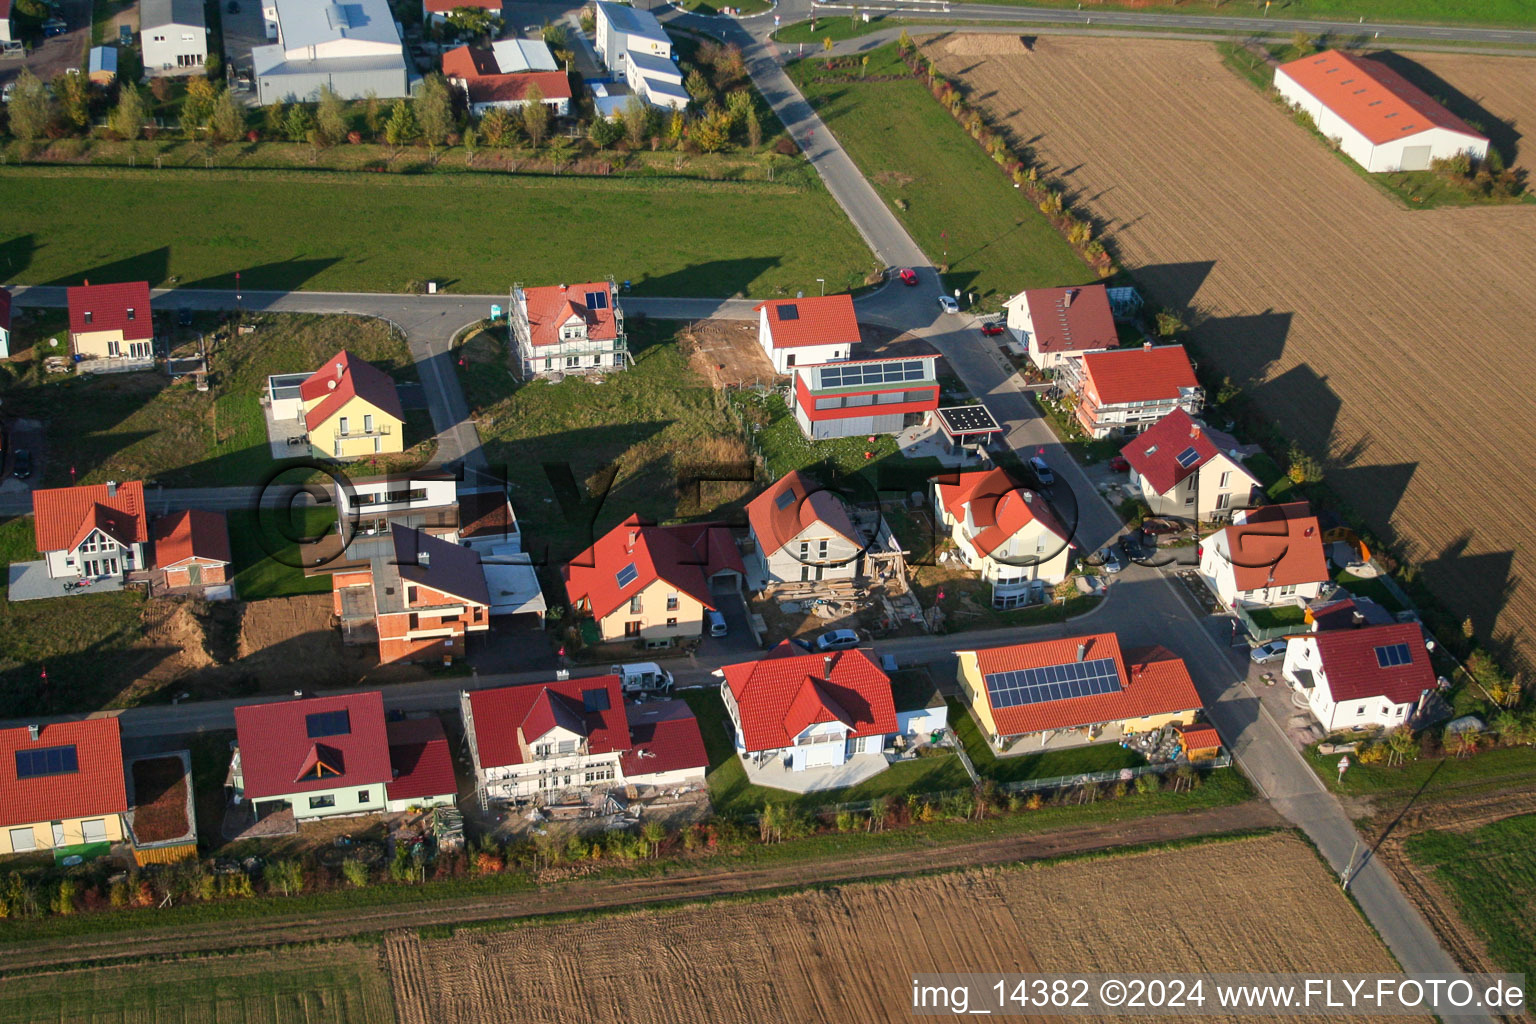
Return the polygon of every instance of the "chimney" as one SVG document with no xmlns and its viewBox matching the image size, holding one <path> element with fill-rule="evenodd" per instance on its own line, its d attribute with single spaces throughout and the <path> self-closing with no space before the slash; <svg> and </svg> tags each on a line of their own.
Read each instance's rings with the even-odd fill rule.
<svg viewBox="0 0 1536 1024">
<path fill-rule="evenodd" d="M 626 553 L 632 553 L 638 537 L 638 530 L 631 530 L 628 534 L 626 545 Z"/>
<path fill-rule="evenodd" d="M 1069 288 L 1065 291 L 1063 301 L 1063 308 L 1070 308 L 1071 305 L 1076 293 L 1076 289 Z"/>
<path fill-rule="evenodd" d="M 1085 661 L 1087 650 L 1087 643 L 1080 642 L 1077 647 L 1076 661 L 1080 663 Z"/>
<path fill-rule="evenodd" d="M 1190 433 L 1191 439 L 1198 439 L 1201 434 L 1200 426 L 1196 423 L 1192 423 Z"/>
<path fill-rule="evenodd" d="M 1143 345 L 1144 350 L 1149 351 L 1153 348 L 1153 344 L 1149 341 L 1145 341 Z"/>
<path fill-rule="evenodd" d="M 1354 628 L 1363 628 L 1367 623 L 1366 618 L 1362 612 L 1357 610 L 1352 613 L 1352 624 Z"/>
<path fill-rule="evenodd" d="M 344 369 L 344 365 L 341 361 L 337 361 L 335 368 L 335 378 L 338 382 L 343 377 Z"/>
<path fill-rule="evenodd" d="M 30 724 L 28 727 L 29 739 L 36 742 L 40 737 L 40 726 L 36 724 Z"/>
<path fill-rule="evenodd" d="M 832 672 L 834 657 L 829 654 L 824 656 L 824 677 L 829 679 Z"/>
<path fill-rule="evenodd" d="M 328 390 L 335 390 L 338 384 L 338 380 L 332 379 L 326 382 Z"/>
<path fill-rule="evenodd" d="M 106 484 L 107 495 L 114 498 L 117 494 L 117 482 L 114 480 L 109 480 Z"/>
</svg>

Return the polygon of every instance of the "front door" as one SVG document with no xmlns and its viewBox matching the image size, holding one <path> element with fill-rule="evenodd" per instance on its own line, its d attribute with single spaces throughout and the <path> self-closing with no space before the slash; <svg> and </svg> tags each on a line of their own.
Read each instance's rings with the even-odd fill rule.
<svg viewBox="0 0 1536 1024">
<path fill-rule="evenodd" d="M 65 840 L 64 827 L 62 821 L 56 821 L 51 823 L 52 835 L 52 842 L 54 847 L 63 847 Z"/>
<path fill-rule="evenodd" d="M 193 562 L 187 568 L 189 584 L 193 586 L 202 586 L 202 566 L 198 563 Z"/>
</svg>

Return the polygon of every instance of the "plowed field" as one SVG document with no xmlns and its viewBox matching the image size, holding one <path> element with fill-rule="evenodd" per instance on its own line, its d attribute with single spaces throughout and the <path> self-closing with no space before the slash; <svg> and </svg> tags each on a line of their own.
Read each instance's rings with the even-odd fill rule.
<svg viewBox="0 0 1536 1024">
<path fill-rule="evenodd" d="M 756 903 L 715 904 L 488 933 L 462 932 L 450 939 L 421 941 L 413 933 L 388 939 L 385 952 L 401 1024 L 480 1024 L 487 1021 L 589 1022 L 902 1021 L 910 1019 L 910 975 L 920 971 L 1104 971 L 1395 970 L 1389 955 L 1307 846 L 1287 833 L 1244 840 L 1026 869 L 984 870 L 799 893 Z"/>
<path fill-rule="evenodd" d="M 1529 442 L 1535 410 L 1529 360 L 1536 338 L 1536 205 L 1409 210 L 1371 186 L 1250 85 L 1223 67 L 1214 48 L 1202 43 L 1042 37 L 1034 54 L 975 56 L 951 39 L 928 47 L 946 74 L 963 78 L 981 104 L 1033 145 L 1042 163 L 1106 224 L 1123 261 L 1156 299 L 1169 304 L 1192 302 L 1206 317 L 1193 334 L 1198 348 L 1251 394 L 1281 431 L 1328 459 L 1327 476 L 1337 491 L 1385 536 L 1397 538 L 1444 602 L 1471 615 L 1480 635 L 1511 639 L 1527 663 L 1536 662 L 1536 547 L 1530 543 L 1530 510 L 1536 507 L 1536 447 Z M 1472 95 L 1498 116 L 1529 126 L 1536 109 L 1536 60 L 1442 56 L 1428 60 L 1438 75 Z M 1536 146 L 1528 136 L 1517 161 L 1529 165 Z"/>
</svg>

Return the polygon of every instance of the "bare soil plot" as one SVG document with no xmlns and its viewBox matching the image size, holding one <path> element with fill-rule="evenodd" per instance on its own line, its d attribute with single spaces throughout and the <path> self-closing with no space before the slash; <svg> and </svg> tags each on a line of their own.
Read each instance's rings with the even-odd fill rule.
<svg viewBox="0 0 1536 1024">
<path fill-rule="evenodd" d="M 1341 970 L 1392 971 L 1392 959 L 1307 845 L 1285 832 L 1231 842 L 1024 869 L 972 870 L 930 878 L 850 885 L 754 902 L 715 904 L 488 933 L 463 932 L 443 940 L 395 939 L 385 950 L 401 1024 L 495 1021 L 583 1022 L 622 1019 L 636 1024 L 732 1020 L 907 1020 L 913 971 L 1166 971 Z M 1174 894 L 1167 880 L 1185 879 Z"/>
<path fill-rule="evenodd" d="M 1123 263 L 1164 304 L 1191 302 L 1205 315 L 1193 336 L 1201 355 L 1243 386 L 1281 431 L 1327 459 L 1330 484 L 1383 534 L 1397 538 L 1446 604 L 1470 614 L 1480 635 L 1509 639 L 1528 663 L 1536 651 L 1536 569 L 1527 516 L 1536 503 L 1536 449 L 1526 443 L 1532 408 L 1524 370 L 1536 315 L 1536 206 L 1406 210 L 1352 171 L 1263 96 L 1222 66 L 1214 47 L 1199 43 L 1045 37 L 1028 56 L 971 57 L 951 39 L 928 46 L 945 73 L 963 78 L 977 100 L 1011 128 L 1105 225 Z M 1536 61 L 1444 56 L 1431 61 L 1439 74 L 1473 96 L 1480 74 L 1496 115 L 1530 119 Z"/>
<path fill-rule="evenodd" d="M 715 388 L 750 386 L 771 386 L 775 376 L 773 365 L 759 343 L 757 321 L 702 320 L 691 323 L 678 334 L 680 348 L 687 357 L 689 365 Z"/>
<path fill-rule="evenodd" d="M 187 818 L 187 778 L 182 758 L 175 756 L 136 760 L 132 766 L 133 791 L 135 800 L 133 824 L 135 835 L 141 843 L 176 839 L 189 834 L 190 828 Z"/>
</svg>

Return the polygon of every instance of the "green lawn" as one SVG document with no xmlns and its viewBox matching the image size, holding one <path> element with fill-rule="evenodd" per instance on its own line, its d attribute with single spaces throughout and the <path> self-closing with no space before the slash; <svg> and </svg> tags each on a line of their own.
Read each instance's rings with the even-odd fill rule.
<svg viewBox="0 0 1536 1024">
<path fill-rule="evenodd" d="M 237 594 L 247 601 L 331 591 L 331 578 L 327 575 L 305 577 L 299 567 L 299 539 L 321 537 L 336 521 L 334 507 L 305 507 L 294 509 L 291 517 L 269 512 L 258 514 L 249 510 L 236 510 L 228 513 Z"/>
<path fill-rule="evenodd" d="M 1141 755 L 1108 742 L 1073 749 L 1021 754 L 1017 756 L 998 757 L 994 755 L 970 713 L 959 700 L 950 699 L 950 724 L 964 745 L 979 775 L 1000 782 L 1013 782 L 1028 779 L 1061 777 L 1138 766 L 1148 763 Z"/>
<path fill-rule="evenodd" d="M 903 75 L 897 81 L 838 80 L 854 72 L 826 69 L 821 61 L 809 58 L 790 63 L 788 73 L 877 191 L 935 265 L 949 264 L 946 286 L 978 293 L 990 308 L 1023 288 L 1090 282 L 1096 278 L 1043 215 L 916 80 L 910 79 L 892 44 L 870 52 L 869 76 Z"/>
<path fill-rule="evenodd" d="M 1174 14 L 1227 15 L 1245 17 L 1268 16 L 1272 18 L 1326 19 L 1354 23 L 1363 18 L 1367 27 L 1374 22 L 1419 22 L 1443 24 L 1476 24 L 1510 26 L 1536 25 L 1536 8 L 1524 0 L 1277 0 L 1266 10 L 1263 0 L 1212 0 L 1198 5 L 1166 0 L 1146 4 L 1095 0 L 1091 9 L 1133 9 L 1139 12 L 1164 12 Z M 1005 3 L 1071 9 L 1079 7 L 1078 0 L 1001 0 Z"/>
<path fill-rule="evenodd" d="M 814 45 L 819 49 L 827 37 L 836 42 L 858 37 L 887 28 L 913 23 L 910 19 L 885 16 L 871 13 L 868 23 L 844 16 L 825 16 L 818 18 L 813 29 L 811 20 L 798 21 L 782 27 L 772 34 L 772 38 L 779 43 Z"/>
<path fill-rule="evenodd" d="M 389 981 L 375 944 L 347 944 L 250 952 L 156 964 L 147 969 L 141 964 L 7 978 L 6 999 L 0 1002 L 0 1024 L 29 1024 L 42 1020 L 95 1022 L 166 1021 L 272 1022 L 278 1024 L 325 1020 L 375 1024 L 391 1024 L 395 1019 Z"/>
<path fill-rule="evenodd" d="M 1404 846 L 1414 861 L 1431 869 L 1437 881 L 1449 891 L 1463 920 L 1482 937 L 1493 957 L 1504 971 L 1523 973 L 1528 979 L 1536 974 L 1536 917 L 1529 912 L 1536 903 L 1536 815 L 1523 815 L 1496 821 L 1464 833 L 1430 831 L 1409 837 Z"/>
<path fill-rule="evenodd" d="M 1293 627 L 1300 630 L 1305 624 L 1305 609 L 1289 605 L 1277 607 L 1262 607 L 1250 609 L 1247 613 L 1256 626 L 1263 630 Z"/>
<path fill-rule="evenodd" d="M 1404 605 L 1379 578 L 1364 578 L 1353 575 L 1346 570 L 1340 570 L 1335 574 L 1334 581 L 1344 587 L 1357 596 L 1364 597 L 1374 601 L 1394 613 L 1404 610 Z"/>
<path fill-rule="evenodd" d="M 1468 757 L 1422 758 L 1400 766 L 1364 765 L 1353 755 L 1343 783 L 1338 782 L 1337 764 L 1341 755 L 1320 755 L 1315 745 L 1307 749 L 1306 758 L 1328 788 L 1346 795 L 1416 795 L 1429 798 L 1437 791 L 1506 784 L 1521 785 L 1536 777 L 1536 747 L 1510 747 L 1487 750 Z"/>
<path fill-rule="evenodd" d="M 433 175 L 22 167 L 0 167 L 0 206 L 6 209 L 11 281 L 58 284 L 142 278 L 157 286 L 173 280 L 182 287 L 232 287 L 237 270 L 246 289 L 400 291 L 413 281 L 433 280 L 456 292 L 504 294 L 515 278 L 529 283 L 586 280 L 608 274 L 632 281 L 640 294 L 706 296 L 792 294 L 825 278 L 830 291 L 858 287 L 872 267 L 871 255 L 824 188 L 783 184 L 463 174 Z M 516 259 L 508 263 L 507 240 L 516 239 Z"/>
<path fill-rule="evenodd" d="M 756 812 L 768 803 L 787 804 L 805 812 L 834 803 L 865 801 L 887 795 L 903 798 L 907 793 L 937 792 L 970 788 L 970 780 L 958 758 L 951 754 L 917 759 L 897 764 L 863 783 L 842 789 L 800 794 L 749 784 L 741 759 L 734 752 L 730 723 L 717 689 L 689 690 L 682 694 L 698 718 L 710 763 L 708 782 L 712 802 L 717 813 L 728 816 Z"/>
</svg>

